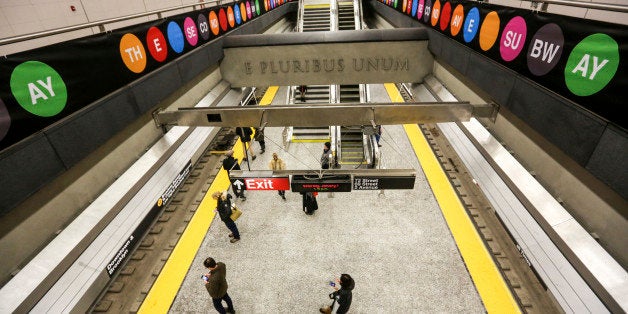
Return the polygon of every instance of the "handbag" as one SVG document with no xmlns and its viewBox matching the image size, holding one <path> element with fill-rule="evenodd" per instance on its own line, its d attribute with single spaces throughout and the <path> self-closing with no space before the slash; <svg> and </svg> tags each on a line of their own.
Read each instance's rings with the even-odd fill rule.
<svg viewBox="0 0 628 314">
<path fill-rule="evenodd" d="M 230 217 L 232 221 L 236 221 L 242 214 L 242 212 L 237 206 L 233 205 L 232 206 L 232 212 L 230 216 Z"/>
</svg>

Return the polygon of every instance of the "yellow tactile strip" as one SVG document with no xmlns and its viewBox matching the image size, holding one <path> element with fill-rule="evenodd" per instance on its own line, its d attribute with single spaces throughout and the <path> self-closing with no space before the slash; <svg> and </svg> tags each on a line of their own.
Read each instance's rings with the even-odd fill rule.
<svg viewBox="0 0 628 314">
<path fill-rule="evenodd" d="M 517 303 L 511 293 L 503 278 L 473 224 L 442 168 L 417 124 L 405 124 L 404 128 L 429 183 L 435 197 L 444 216 L 477 290 L 488 313 L 521 313 Z M 384 84 L 392 102 L 403 102 L 402 97 L 394 84 Z"/>
</svg>

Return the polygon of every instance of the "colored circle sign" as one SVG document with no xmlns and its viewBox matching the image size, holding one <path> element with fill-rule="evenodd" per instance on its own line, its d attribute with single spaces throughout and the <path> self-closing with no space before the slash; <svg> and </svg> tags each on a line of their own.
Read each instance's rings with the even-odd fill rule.
<svg viewBox="0 0 628 314">
<path fill-rule="evenodd" d="M 192 18 L 188 17 L 184 20 L 184 24 L 185 36 L 187 41 L 191 46 L 195 46 L 198 42 L 198 32 L 195 23 Z"/>
<path fill-rule="evenodd" d="M 460 4 L 458 4 L 454 10 L 452 15 L 451 22 L 450 32 L 452 36 L 457 36 L 461 29 L 462 29 L 464 17 L 464 7 Z"/>
<path fill-rule="evenodd" d="M 264 3 L 265 10 L 267 13 L 269 6 L 269 0 L 265 0 Z M 245 12 L 244 9 L 243 12 Z"/>
<path fill-rule="evenodd" d="M 451 4 L 447 1 L 443 6 L 441 11 L 440 26 L 441 31 L 444 31 L 449 25 L 451 18 L 452 11 L 451 8 Z"/>
<path fill-rule="evenodd" d="M 407 7 L 407 4 L 408 0 L 403 0 L 402 7 L 402 12 L 405 12 Z"/>
<path fill-rule="evenodd" d="M 126 67 L 130 70 L 135 73 L 141 73 L 145 69 L 147 61 L 144 47 L 138 37 L 133 34 L 127 33 L 121 38 L 119 46 L 119 51 L 122 59 Z"/>
<path fill-rule="evenodd" d="M 424 11 L 423 20 L 424 23 L 428 23 L 429 20 L 431 15 L 432 8 L 432 4 L 431 0 L 425 0 L 425 7 Z"/>
<path fill-rule="evenodd" d="M 10 128 L 11 122 L 10 116 L 6 107 L 2 100 L 0 98 L 0 141 L 5 137 L 8 132 L 9 128 Z"/>
<path fill-rule="evenodd" d="M 227 19 L 230 27 L 233 28 L 235 25 L 235 19 L 233 9 L 230 5 L 227 10 Z"/>
<path fill-rule="evenodd" d="M 259 0 L 256 0 L 255 3 L 255 10 L 257 14 L 258 17 L 261 13 L 261 8 L 259 2 Z"/>
<path fill-rule="evenodd" d="M 480 23 L 480 19 L 479 10 L 474 7 L 468 12 L 463 28 L 463 34 L 464 40 L 468 43 L 474 39 L 478 31 Z"/>
<path fill-rule="evenodd" d="M 244 3 L 240 3 L 240 10 L 243 22 L 245 22 L 247 20 L 246 11 L 246 7 Z"/>
<path fill-rule="evenodd" d="M 431 17 L 430 22 L 432 26 L 436 26 L 437 23 L 440 16 L 441 10 L 441 5 L 439 0 L 435 0 L 434 4 L 431 11 Z"/>
<path fill-rule="evenodd" d="M 480 30 L 479 39 L 480 46 L 482 50 L 486 51 L 490 49 L 494 44 L 498 36 L 500 24 L 500 20 L 497 12 L 493 11 L 487 15 L 482 23 Z"/>
<path fill-rule="evenodd" d="M 502 32 L 502 35 L 500 41 L 500 55 L 504 61 L 511 61 L 515 59 L 519 54 L 523 48 L 526 39 L 527 29 L 526 23 L 524 19 L 520 16 L 516 16 L 509 21 Z"/>
<path fill-rule="evenodd" d="M 580 96 L 588 96 L 597 93 L 607 85 L 613 78 L 618 68 L 620 59 L 618 43 L 608 35 L 600 33 L 596 33 L 585 38 L 576 45 L 570 54 L 564 72 L 566 85 L 573 94 Z"/>
<path fill-rule="evenodd" d="M 161 31 L 157 27 L 153 26 L 148 31 L 146 37 L 146 42 L 149 52 L 154 59 L 159 62 L 163 62 L 167 57 L 167 52 L 168 52 L 166 39 Z"/>
<path fill-rule="evenodd" d="M 183 33 L 181 29 L 177 23 L 171 20 L 167 27 L 167 34 L 170 46 L 176 53 L 180 53 L 183 51 L 184 47 Z"/>
<path fill-rule="evenodd" d="M 418 7 L 418 0 L 412 0 L 411 12 L 407 12 L 412 16 L 416 16 Z"/>
<path fill-rule="evenodd" d="M 233 8 L 234 12 L 235 21 L 237 25 L 240 25 L 242 22 L 242 18 L 239 5 L 238 4 L 234 4 Z"/>
<path fill-rule="evenodd" d="M 11 92 L 21 107 L 32 114 L 43 117 L 51 117 L 56 115 L 63 110 L 67 102 L 67 88 L 62 78 L 56 70 L 44 63 L 37 61 L 28 61 L 16 66 L 11 75 L 10 82 Z"/>
<path fill-rule="evenodd" d="M 416 16 L 419 21 L 423 15 L 423 12 L 425 4 L 425 0 L 419 0 L 418 3 L 417 10 L 417 14 Z"/>
<path fill-rule="evenodd" d="M 197 21 L 199 32 L 203 40 L 208 40 L 210 35 L 209 30 L 209 26 L 208 19 L 203 14 L 199 14 Z"/>
<path fill-rule="evenodd" d="M 209 13 L 209 20 L 210 28 L 212 32 L 214 35 L 218 35 L 220 30 L 218 18 L 214 10 Z"/>
<path fill-rule="evenodd" d="M 545 25 L 538 30 L 532 38 L 530 42 L 527 54 L 527 62 L 528 68 L 532 74 L 539 76 L 545 75 L 555 67 L 558 63 L 562 54 L 564 43 L 564 37 L 561 29 L 556 23 L 551 23 Z"/>
<path fill-rule="evenodd" d="M 224 9 L 222 7 L 219 11 L 218 16 L 218 18 L 221 30 L 224 32 L 225 31 L 227 31 L 228 27 L 226 14 Z"/>
<path fill-rule="evenodd" d="M 249 1 L 246 1 L 246 8 L 247 18 L 250 20 L 252 17 L 252 15 L 250 3 Z M 274 2 L 271 1 L 271 6 Z"/>
</svg>

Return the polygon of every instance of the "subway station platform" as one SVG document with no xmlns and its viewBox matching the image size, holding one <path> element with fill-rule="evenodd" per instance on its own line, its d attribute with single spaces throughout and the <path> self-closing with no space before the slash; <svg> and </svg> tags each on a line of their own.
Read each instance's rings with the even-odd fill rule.
<svg viewBox="0 0 628 314">
<path fill-rule="evenodd" d="M 212 184 L 186 231 L 142 305 L 139 312 L 204 313 L 215 311 L 200 276 L 208 271 L 203 267 L 204 258 L 211 257 L 226 264 L 230 295 L 237 313 L 316 313 L 321 306 L 331 303 L 328 294 L 334 290 L 327 283 L 347 272 L 356 281 L 350 313 L 486 312 L 485 307 L 462 257 L 421 165 L 422 160 L 435 157 L 416 153 L 414 142 L 421 139 L 409 134 L 404 126 L 384 126 L 381 142 L 382 168 L 392 169 L 409 168 L 416 169 L 416 180 L 413 190 L 357 191 L 346 193 L 320 193 L 317 199 L 319 208 L 314 215 L 306 215 L 302 210 L 302 199 L 300 194 L 287 191 L 285 201 L 274 191 L 246 191 L 247 201 L 235 201 L 244 214 L 237 222 L 242 241 L 231 244 L 228 237 L 229 230 L 213 211 L 216 205 L 211 195 L 214 191 L 227 189 L 229 185 L 224 169 Z M 318 169 L 323 143 L 291 143 L 286 151 L 282 147 L 282 128 L 265 128 L 266 152 L 261 155 L 258 142 L 252 144 L 258 157 L 250 163 L 250 170 L 267 170 L 274 151 L 284 160 L 288 170 Z M 371 85 L 373 101 L 392 101 L 383 85 Z M 280 104 L 286 87 L 279 89 L 273 103 Z M 468 235 L 469 239 L 475 239 L 483 247 L 479 236 Z M 242 157 L 242 149 L 235 149 L 235 156 Z M 245 161 L 241 166 L 244 171 L 247 166 Z"/>
</svg>

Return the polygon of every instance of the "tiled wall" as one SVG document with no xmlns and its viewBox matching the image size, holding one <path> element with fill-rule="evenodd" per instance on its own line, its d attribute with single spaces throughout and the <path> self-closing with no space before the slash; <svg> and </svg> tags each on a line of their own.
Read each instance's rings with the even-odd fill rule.
<svg viewBox="0 0 628 314">
<path fill-rule="evenodd" d="M 33 33 L 108 19 L 196 3 L 210 1 L 190 0 L 180 0 L 176 1 L 168 0 L 34 0 L 30 1 L 16 0 L 0 0 L 0 39 Z M 14 44 L 0 45 L 0 56 L 7 55 L 93 34 L 101 32 L 98 28 L 93 28 Z M 157 19 L 157 15 L 145 17 L 106 25 L 105 29 L 110 30 Z M 191 8 L 166 12 L 161 16 L 165 17 L 182 13 L 192 10 Z M 75 10 L 71 9 L 72 5 Z"/>
</svg>

